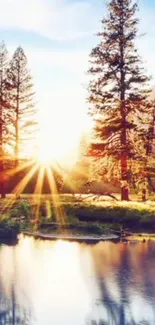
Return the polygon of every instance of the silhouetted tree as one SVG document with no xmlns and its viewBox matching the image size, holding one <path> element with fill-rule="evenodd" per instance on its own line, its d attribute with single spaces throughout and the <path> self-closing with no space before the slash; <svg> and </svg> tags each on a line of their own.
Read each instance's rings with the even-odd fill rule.
<svg viewBox="0 0 155 325">
<path fill-rule="evenodd" d="M 0 170 L 3 175 L 4 163 L 5 148 L 4 146 L 6 143 L 8 139 L 9 135 L 8 123 L 9 115 L 9 107 L 10 109 L 9 100 L 8 87 L 7 80 L 6 75 L 7 77 L 8 59 L 8 53 L 4 42 L 3 41 L 0 45 Z M 5 197 L 4 180 L 1 176 L 0 185 L 0 192 L 2 197 Z"/>
<path fill-rule="evenodd" d="M 27 58 L 22 48 L 18 47 L 14 54 L 12 59 L 10 65 L 8 73 L 8 78 L 12 88 L 11 95 L 12 117 L 12 121 L 14 130 L 15 148 L 15 153 L 16 165 L 18 165 L 19 156 L 20 150 L 21 145 L 32 138 L 32 134 L 36 129 L 35 111 L 34 98 L 34 92 L 33 87 L 32 78 L 28 69 L 28 65 Z"/>
<path fill-rule="evenodd" d="M 91 67 L 89 72 L 94 78 L 90 81 L 89 90 L 90 94 L 89 101 L 91 105 L 90 110 L 96 124 L 95 128 L 97 137 L 93 147 L 96 153 L 106 156 L 110 156 L 120 161 L 122 187 L 121 185 L 121 196 L 122 200 L 129 200 L 128 160 L 135 156 L 134 137 L 138 121 L 138 115 L 141 111 L 147 113 L 147 106 L 146 102 L 148 94 L 146 89 L 148 78 L 144 73 L 141 65 L 141 61 L 137 53 L 134 42 L 137 34 L 137 27 L 138 19 L 134 16 L 138 8 L 136 3 L 133 4 L 132 0 L 110 0 L 107 5 L 108 13 L 106 18 L 102 20 L 103 29 L 98 35 L 101 39 L 100 43 L 91 51 Z"/>
</svg>

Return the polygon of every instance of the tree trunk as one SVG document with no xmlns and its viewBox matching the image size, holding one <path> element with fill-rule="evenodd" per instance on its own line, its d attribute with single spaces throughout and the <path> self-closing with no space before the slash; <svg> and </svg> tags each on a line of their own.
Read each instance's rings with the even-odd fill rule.
<svg viewBox="0 0 155 325">
<path fill-rule="evenodd" d="M 121 141 L 121 179 L 122 183 L 121 192 L 121 200 L 129 201 L 129 194 L 128 173 L 128 161 L 127 142 L 127 138 L 126 117 L 125 96 L 125 72 L 124 68 L 125 64 L 124 53 L 124 20 L 122 20 L 122 16 L 121 15 L 120 22 L 120 43 L 119 41 L 120 49 L 120 58 L 121 56 L 120 65 L 120 111 L 122 120 Z M 122 2 L 122 11 L 123 9 L 123 0 Z"/>
<path fill-rule="evenodd" d="M 12 325 L 15 325 L 16 321 L 16 306 L 15 295 L 14 288 L 12 288 Z"/>
<path fill-rule="evenodd" d="M 18 110 L 16 110 L 16 128 L 15 126 L 16 130 L 16 138 L 15 153 L 15 167 L 17 167 L 19 163 L 19 121 L 18 114 Z"/>
<path fill-rule="evenodd" d="M 2 159 L 0 162 L 0 190 L 1 198 L 6 198 L 5 187 L 4 172 L 4 167 Z"/>
<path fill-rule="evenodd" d="M 123 98 L 125 97 L 123 89 L 122 88 L 121 97 L 121 112 L 122 122 L 121 141 L 122 150 L 121 155 L 121 179 L 122 183 L 121 192 L 121 200 L 129 201 L 129 192 L 128 173 L 128 161 L 127 144 L 126 124 L 126 117 L 124 100 Z"/>
<path fill-rule="evenodd" d="M 121 192 L 121 200 L 124 201 L 129 201 L 129 191 L 128 187 L 124 187 L 126 186 L 122 187 Z"/>
<path fill-rule="evenodd" d="M 16 113 L 15 130 L 15 166 L 16 168 L 19 164 L 19 71 L 18 73 L 18 77 L 17 94 L 16 109 Z M 20 199 L 20 195 L 19 194 L 15 194 L 16 201 L 18 199 Z"/>
<path fill-rule="evenodd" d="M 121 200 L 129 201 L 129 193 L 128 176 L 128 159 L 127 155 L 124 154 L 126 153 L 122 154 L 121 159 L 121 177 L 122 181 L 121 194 Z"/>
<path fill-rule="evenodd" d="M 4 199 L 6 198 L 5 188 L 5 184 L 3 182 L 1 185 L 1 198 Z"/>
<path fill-rule="evenodd" d="M 0 190 L 1 198 L 5 198 L 6 197 L 5 192 L 4 176 L 4 172 L 3 155 L 3 71 L 1 71 L 1 74 L 0 79 L 1 77 L 0 84 L 0 171 L 1 175 L 0 184 Z"/>
<path fill-rule="evenodd" d="M 146 202 L 147 200 L 147 195 L 145 187 L 142 191 L 142 202 Z"/>
<path fill-rule="evenodd" d="M 147 171 L 148 167 L 147 169 L 148 165 L 148 161 L 149 153 L 147 153 L 148 155 L 146 157 L 144 164 L 143 180 L 143 184 L 142 195 L 142 202 L 146 202 L 147 200 L 147 196 L 148 180 L 148 169 Z"/>
<path fill-rule="evenodd" d="M 153 118 L 149 128 L 148 133 L 146 147 L 146 158 L 144 164 L 144 173 L 145 177 L 144 184 L 144 188 L 149 187 L 151 191 L 151 178 L 149 168 L 148 162 L 150 157 L 153 152 L 153 141 L 155 137 L 155 109 L 153 109 Z M 142 194 L 142 201 L 144 201 L 144 194 Z M 146 193 L 145 196 L 147 197 Z M 146 199 L 145 200 L 146 202 Z"/>
<path fill-rule="evenodd" d="M 18 76 L 17 93 L 16 109 L 16 113 L 15 130 L 15 139 L 16 137 L 15 142 L 16 140 L 15 149 L 15 166 L 18 166 L 19 160 L 19 93 L 20 79 L 20 75 L 19 77 L 20 71 L 20 65 L 18 68 Z"/>
</svg>

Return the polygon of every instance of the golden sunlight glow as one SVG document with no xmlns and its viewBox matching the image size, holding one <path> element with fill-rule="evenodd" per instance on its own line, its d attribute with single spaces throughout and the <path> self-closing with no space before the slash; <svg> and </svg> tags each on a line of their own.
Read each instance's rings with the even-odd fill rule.
<svg viewBox="0 0 155 325">
<path fill-rule="evenodd" d="M 62 138 L 62 144 L 60 144 L 56 137 L 55 142 L 55 143 L 42 137 L 42 138 L 39 142 L 39 147 L 37 155 L 37 159 L 39 163 L 46 166 L 47 165 L 49 165 L 53 163 L 53 161 L 58 161 L 60 162 L 65 161 L 69 158 L 72 157 L 72 160 L 73 164 L 76 160 L 77 158 L 78 138 L 75 143 L 70 143 L 69 140 L 65 139 Z"/>
<path fill-rule="evenodd" d="M 27 173 L 19 182 L 14 188 L 12 192 L 15 195 L 9 200 L 8 200 L 6 206 L 5 204 L 5 209 L 9 207 L 11 208 L 16 201 L 17 197 L 19 197 L 21 193 L 22 194 L 25 189 L 27 185 L 32 179 L 33 178 L 35 173 L 37 172 L 37 178 L 35 187 L 34 191 L 33 204 L 33 213 L 35 217 L 34 224 L 37 225 L 39 221 L 40 215 L 40 210 L 43 186 L 45 177 L 47 177 L 50 189 L 50 196 L 53 202 L 53 206 L 55 214 L 57 221 L 60 226 L 66 223 L 66 217 L 64 209 L 62 205 L 59 200 L 59 195 L 56 184 L 55 179 L 53 175 L 53 169 L 48 164 L 42 165 L 38 163 L 34 164 L 32 164 L 32 165 Z M 50 202 L 49 200 L 46 200 L 46 207 L 47 217 L 50 217 L 51 213 Z M 61 169 L 59 169 L 59 167 L 55 162 L 55 169 L 63 176 Z M 18 168 L 13 170 L 16 175 L 16 169 L 18 173 L 18 171 L 23 169 L 25 168 Z M 22 165 L 27 167 L 27 164 Z"/>
<path fill-rule="evenodd" d="M 31 166 L 30 170 L 22 180 L 18 183 L 14 189 L 13 188 L 12 194 L 15 194 L 15 197 L 13 197 L 4 204 L 4 206 L 2 210 L 3 213 L 7 208 L 11 208 L 16 201 L 17 196 L 21 196 L 20 195 L 23 191 L 28 183 L 30 181 L 34 174 L 37 170 L 39 168 L 39 164 L 36 164 L 34 165 L 33 161 L 30 161 L 25 163 L 20 166 L 18 166 L 9 171 L 8 172 L 8 176 L 12 176 L 17 174 L 19 172 L 23 170 L 27 167 L 29 167 Z"/>
<path fill-rule="evenodd" d="M 56 184 L 54 179 L 53 174 L 50 168 L 48 167 L 47 166 L 46 170 L 49 184 L 51 192 L 51 193 L 55 193 L 56 194 L 52 195 L 53 205 L 54 206 L 57 219 L 57 222 L 61 224 L 65 224 L 65 212 L 59 201 L 59 198 L 57 189 Z"/>
<path fill-rule="evenodd" d="M 37 164 L 35 165 L 34 165 L 26 175 L 17 185 L 14 189 L 13 192 L 13 194 L 18 195 L 16 196 L 20 195 L 25 188 L 28 183 L 31 179 L 37 170 L 39 166 Z"/>
<path fill-rule="evenodd" d="M 37 207 L 35 213 L 35 221 L 38 222 L 39 220 L 39 215 L 40 207 L 41 199 L 42 191 L 43 183 L 44 179 L 45 169 L 42 165 L 39 170 L 39 174 L 37 180 L 37 182 L 35 188 L 34 194 L 40 195 L 39 196 L 37 200 Z"/>
<path fill-rule="evenodd" d="M 82 116 L 76 119 L 76 124 L 71 123 L 71 117 L 68 116 L 61 112 L 61 121 L 60 118 L 60 112 L 50 110 L 50 116 L 45 114 L 40 116 L 40 125 L 37 151 L 36 154 L 37 159 L 40 163 L 44 165 L 48 164 L 48 165 L 54 161 L 64 162 L 68 162 L 73 165 L 77 161 L 78 155 L 79 145 L 82 135 L 88 132 L 92 129 L 92 124 L 88 117 Z"/>
</svg>

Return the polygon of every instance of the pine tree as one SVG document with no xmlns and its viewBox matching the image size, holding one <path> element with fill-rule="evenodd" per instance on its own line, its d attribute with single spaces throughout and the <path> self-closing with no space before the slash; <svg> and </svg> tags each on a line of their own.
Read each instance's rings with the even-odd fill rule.
<svg viewBox="0 0 155 325">
<path fill-rule="evenodd" d="M 0 170 L 1 174 L 0 179 L 0 192 L 3 198 L 4 196 L 5 198 L 4 180 L 3 175 L 4 177 L 4 170 L 5 150 L 6 150 L 5 146 L 8 141 L 9 133 L 8 125 L 9 117 L 9 110 L 10 106 L 9 101 L 9 96 L 7 80 L 8 59 L 8 53 L 4 42 L 1 42 L 0 47 Z"/>
<path fill-rule="evenodd" d="M 18 165 L 19 161 L 20 152 L 21 148 L 26 144 L 24 143 L 32 139 L 33 132 L 35 132 L 36 121 L 35 120 L 35 115 L 34 94 L 32 80 L 30 73 L 28 69 L 28 65 L 27 58 L 22 48 L 18 47 L 15 52 L 11 61 L 8 73 L 8 78 L 12 88 L 11 95 L 12 119 L 13 126 L 14 132 L 13 131 L 15 146 L 15 157 L 16 165 Z"/>
<path fill-rule="evenodd" d="M 129 183 L 128 176 L 129 170 L 128 163 L 129 159 L 134 157 L 135 152 L 134 143 L 134 133 L 136 132 L 138 120 L 138 115 L 142 112 L 147 110 L 146 104 L 148 93 L 147 88 L 149 79 L 145 74 L 141 64 L 141 60 L 135 47 L 135 39 L 137 35 L 137 28 L 138 20 L 135 16 L 138 7 L 136 3 L 133 4 L 132 0 L 111 0 L 107 5 L 108 11 L 107 18 L 102 20 L 103 30 L 98 35 L 101 39 L 100 43 L 91 51 L 91 66 L 89 73 L 93 76 L 89 86 L 89 101 L 91 105 L 90 110 L 95 122 L 96 140 L 93 146 L 95 152 L 105 156 L 110 156 L 120 161 L 120 170 L 122 187 L 121 188 L 121 196 L 122 200 L 129 200 Z"/>
<path fill-rule="evenodd" d="M 4 152 L 4 146 L 8 139 L 8 120 L 10 104 L 9 103 L 9 92 L 7 79 L 8 59 L 8 53 L 4 42 L 3 41 L 0 45 L 0 156 L 1 154 L 1 157 Z"/>
<path fill-rule="evenodd" d="M 139 144 L 139 148 L 141 145 L 142 149 L 141 152 L 144 154 L 141 154 L 143 165 L 142 177 L 143 191 L 145 194 L 143 197 L 143 201 L 146 201 L 146 190 L 149 189 L 151 190 L 151 182 L 152 184 L 151 178 L 152 180 L 151 173 L 151 169 L 154 168 L 154 151 L 155 131 L 155 101 L 153 100 L 151 101 L 150 102 L 150 107 L 149 114 L 146 114 L 146 116 L 141 116 L 141 122 L 139 130 L 140 139 Z"/>
</svg>

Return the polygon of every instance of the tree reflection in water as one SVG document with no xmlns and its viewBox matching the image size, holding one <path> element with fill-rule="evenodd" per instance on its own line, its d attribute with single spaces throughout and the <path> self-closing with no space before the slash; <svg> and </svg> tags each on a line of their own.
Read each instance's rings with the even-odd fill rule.
<svg viewBox="0 0 155 325">
<path fill-rule="evenodd" d="M 120 303 L 115 302 L 111 297 L 111 296 L 107 289 L 103 284 L 102 286 L 103 291 L 102 298 L 102 303 L 107 312 L 107 316 L 108 320 L 101 319 L 97 320 L 91 320 L 87 323 L 90 325 L 153 325 L 148 321 L 144 320 L 136 322 L 133 318 L 131 308 L 130 310 L 130 305 L 128 300 L 123 300 L 123 296 L 120 302 Z M 130 317 L 130 320 L 126 319 Z"/>
<path fill-rule="evenodd" d="M 138 323 L 133 320 L 129 322 L 124 323 L 127 325 L 149 325 L 151 324 L 147 321 L 143 321 L 139 322 Z M 92 325 L 108 325 L 112 324 L 114 325 L 117 323 L 112 323 L 106 322 L 102 320 L 99 320 L 99 322 L 93 321 L 92 319 L 91 324 Z M 119 325 L 122 325 L 122 323 L 119 323 Z"/>
<path fill-rule="evenodd" d="M 29 307 L 21 306 L 23 305 L 19 303 L 19 299 L 16 297 L 19 295 L 17 295 L 15 287 L 17 282 L 18 276 L 18 274 L 16 266 L 16 256 L 15 247 L 12 247 L 12 264 L 13 269 L 12 278 L 12 283 L 9 289 L 9 292 L 6 293 L 6 291 L 1 282 L 0 280 L 0 294 L 1 292 L 0 299 L 0 325 L 29 325 L 30 323 L 31 316 L 31 312 Z M 1 281 L 1 276 L 0 279 Z"/>
<path fill-rule="evenodd" d="M 73 325 L 73 321 L 76 317 L 75 325 L 155 325 L 155 310 L 154 306 L 155 298 L 155 278 L 154 274 L 155 266 L 155 243 L 145 243 L 133 245 L 121 243 L 117 244 L 109 242 L 100 243 L 94 246 L 66 244 L 62 243 L 50 244 L 36 244 L 34 251 L 28 239 L 28 258 L 20 263 L 20 259 L 23 255 L 23 240 L 20 249 L 4 249 L 0 259 L 0 325 L 19 325 L 42 324 L 49 325 L 54 324 L 58 325 L 67 324 Z M 31 260 L 35 260 L 31 270 L 25 269 L 25 265 L 31 265 Z M 83 309 L 81 308 L 82 302 L 82 298 L 87 301 Z M 76 292 L 74 284 L 77 280 L 79 291 Z M 70 302 L 65 304 L 63 292 Z M 71 276 L 71 285 L 69 288 L 66 278 L 70 280 Z M 45 267 L 41 268 L 42 261 L 47 262 Z M 66 262 L 67 258 L 65 254 L 69 254 L 68 264 Z M 40 273 L 35 273 L 40 265 Z M 82 312 L 79 323 L 77 317 Z M 80 290 L 87 282 L 84 291 Z M 29 277 L 26 276 L 28 270 L 30 272 Z M 67 265 L 65 269 L 60 266 Z M 33 258 L 38 256 L 38 260 Z M 48 279 L 47 283 L 44 279 Z M 61 318 L 58 314 L 62 314 Z"/>
<path fill-rule="evenodd" d="M 106 263 L 106 254 L 103 247 L 102 257 L 100 253 L 100 263 L 94 256 L 94 264 L 96 271 L 96 278 L 100 291 L 100 299 L 98 303 L 94 304 L 95 311 L 92 311 L 92 315 L 86 325 L 151 325 L 155 324 L 155 310 L 154 306 L 155 296 L 155 282 L 154 278 L 155 260 L 154 255 L 155 257 L 155 245 L 150 243 L 148 248 L 142 244 L 138 247 L 137 251 L 130 248 L 124 245 L 120 255 L 119 261 L 116 261 L 115 257 L 109 255 L 108 263 Z M 135 318 L 135 311 L 133 308 L 132 300 L 136 291 L 136 296 L 138 296 L 144 300 L 144 306 L 140 305 L 141 311 Z M 113 276 L 113 280 L 118 288 L 119 298 L 116 299 L 115 293 L 109 288 L 110 276 Z M 151 309 L 151 318 L 144 314 L 145 304 L 148 304 Z M 108 264 L 109 262 L 109 267 L 105 266 L 104 269 L 104 263 Z M 97 317 L 93 317 L 96 313 Z"/>
<path fill-rule="evenodd" d="M 20 306 L 16 301 L 15 291 L 13 287 L 12 288 L 10 298 L 3 297 L 0 302 L 1 309 L 0 314 L 0 325 L 18 325 L 16 324 L 25 325 L 29 325 L 29 324 L 31 317 L 30 310 Z"/>
</svg>

